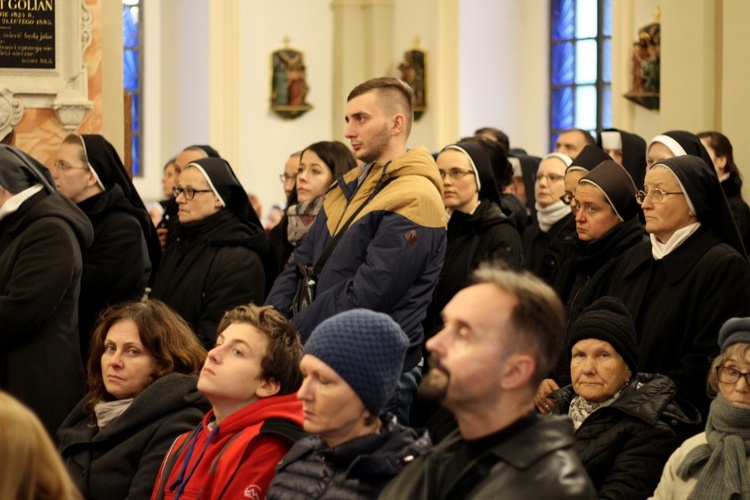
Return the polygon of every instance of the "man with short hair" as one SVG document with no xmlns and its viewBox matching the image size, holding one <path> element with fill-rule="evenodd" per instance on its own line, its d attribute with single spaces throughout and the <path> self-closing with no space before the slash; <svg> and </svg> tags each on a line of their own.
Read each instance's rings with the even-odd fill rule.
<svg viewBox="0 0 750 500">
<path fill-rule="evenodd" d="M 163 460 L 152 495 L 152 499 L 177 498 L 265 498 L 266 489 L 275 474 L 274 467 L 296 440 L 305 435 L 302 429 L 302 405 L 295 395 L 303 380 L 299 367 L 302 349 L 297 333 L 287 319 L 270 307 L 260 307 L 251 304 L 235 308 L 225 314 L 219 326 L 216 346 L 209 353 L 196 386 L 213 405 L 197 429 L 179 437 Z"/>
<path fill-rule="evenodd" d="M 322 209 L 288 265 L 276 281 L 266 302 L 290 316 L 298 278 L 297 264 L 312 266 L 318 263 L 333 238 L 341 235 L 323 266 L 317 281 L 316 297 L 308 307 L 295 315 L 292 320 L 305 341 L 314 328 L 324 320 L 340 312 L 356 308 L 364 308 L 388 314 L 402 327 L 410 342 L 398 391 L 386 409 L 396 414 L 402 423 L 408 422 L 408 411 L 421 375 L 420 367 L 423 333 L 422 324 L 443 262 L 446 242 L 446 217 L 442 199 L 443 186 L 435 163 L 427 148 L 420 146 L 407 151 L 407 141 L 413 121 L 413 92 L 407 84 L 394 78 L 375 78 L 359 85 L 349 94 L 346 112 L 346 137 L 350 139 L 355 156 L 364 165 L 347 173 L 327 194 Z"/>
<path fill-rule="evenodd" d="M 435 447 L 418 458 L 385 488 L 380 498 L 441 499 L 486 498 L 560 498 L 580 499 L 595 498 L 595 492 L 573 447 L 574 441 L 572 422 L 564 417 L 542 416 L 535 412 L 532 401 L 537 385 L 554 366 L 564 341 L 564 310 L 554 291 L 540 280 L 527 273 L 514 272 L 484 265 L 474 275 L 476 284 L 461 290 L 443 309 L 444 329 L 426 343 L 430 354 L 430 370 L 420 386 L 420 396 L 439 402 L 454 413 L 458 428 Z"/>
<path fill-rule="evenodd" d="M 596 141 L 592 135 L 586 131 L 579 128 L 571 128 L 560 133 L 556 141 L 554 152 L 565 154 L 571 158 L 575 158 L 583 149 L 587 145 L 596 145 Z"/>
</svg>

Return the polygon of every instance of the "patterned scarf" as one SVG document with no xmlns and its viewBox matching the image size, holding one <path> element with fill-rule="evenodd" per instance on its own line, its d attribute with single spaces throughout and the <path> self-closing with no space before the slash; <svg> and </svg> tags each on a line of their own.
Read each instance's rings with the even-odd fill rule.
<svg viewBox="0 0 750 500">
<path fill-rule="evenodd" d="M 322 207 L 325 196 L 320 196 L 308 202 L 303 202 L 289 207 L 287 211 L 288 224 L 287 235 L 288 240 L 293 246 L 297 247 L 307 233 Z"/>
<path fill-rule="evenodd" d="M 577 430 L 588 416 L 600 408 L 608 406 L 617 400 L 621 394 L 622 388 L 610 398 L 602 402 L 597 403 L 588 401 L 577 394 L 571 401 L 568 412 L 568 416 L 573 420 L 575 430 Z"/>
<path fill-rule="evenodd" d="M 707 444 L 701 445 L 690 451 L 677 469 L 677 474 L 681 479 L 697 478 L 697 483 L 688 498 L 705 500 L 722 499 L 750 499 L 750 480 L 747 463 L 750 455 L 750 408 L 740 408 L 727 401 L 720 393 L 712 402 L 706 425 Z"/>
</svg>

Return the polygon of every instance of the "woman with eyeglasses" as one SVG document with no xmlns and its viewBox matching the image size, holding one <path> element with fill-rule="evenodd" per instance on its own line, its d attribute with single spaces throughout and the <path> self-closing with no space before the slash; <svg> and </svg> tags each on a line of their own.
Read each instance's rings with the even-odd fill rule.
<svg viewBox="0 0 750 500">
<path fill-rule="evenodd" d="M 439 154 L 436 163 L 444 185 L 444 203 L 448 217 L 448 233 L 445 259 L 424 324 L 426 341 L 443 325 L 440 315 L 443 308 L 458 291 L 467 285 L 470 274 L 484 261 L 499 260 L 514 268 L 520 268 L 522 263 L 521 240 L 513 222 L 500 208 L 500 196 L 492 171 L 490 158 L 486 150 L 478 143 L 465 141 L 446 146 Z"/>
<path fill-rule="evenodd" d="M 162 255 L 157 234 L 150 217 L 116 150 L 103 136 L 92 134 L 69 134 L 58 149 L 56 162 L 51 172 L 58 190 L 72 201 L 86 214 L 94 229 L 94 241 L 83 255 L 83 269 L 78 307 L 81 357 L 84 362 L 88 358 L 89 340 L 99 314 L 108 307 L 123 301 L 140 299 L 155 275 Z"/>
<path fill-rule="evenodd" d="M 572 252 L 564 242 L 566 237 L 575 237 L 575 226 L 574 217 L 568 205 L 561 200 L 565 192 L 565 170 L 571 165 L 572 159 L 563 153 L 551 153 L 543 158 L 539 165 L 535 180 L 535 201 L 537 220 L 526 228 L 523 237 L 524 267 L 550 284 L 561 297 L 566 296 L 572 281 L 572 270 L 563 269 L 563 265 Z"/>
<path fill-rule="evenodd" d="M 150 296 L 165 302 L 178 312 L 192 327 L 206 348 L 211 348 L 215 344 L 217 326 L 224 312 L 240 305 L 249 303 L 262 304 L 268 289 L 276 274 L 276 263 L 267 237 L 250 203 L 243 187 L 226 161 L 220 158 L 202 158 L 189 163 L 182 170 L 179 183 L 173 190 L 179 207 L 179 223 L 177 240 L 166 251 Z"/>
<path fill-rule="evenodd" d="M 646 173 L 643 191 L 638 191 L 637 198 L 643 211 L 650 240 L 635 246 L 623 255 L 615 271 L 610 294 L 620 297 L 634 316 L 639 337 L 639 371 L 667 374 L 676 383 L 679 395 L 695 405 L 705 418 L 709 402 L 702 388 L 710 357 L 716 355 L 716 338 L 720 326 L 731 317 L 750 316 L 750 267 L 727 202 L 715 173 L 700 157 L 685 155 L 666 159 L 653 165 Z"/>
<path fill-rule="evenodd" d="M 750 318 L 730 318 L 722 327 L 718 335 L 720 354 L 713 360 L 708 376 L 708 391 L 715 396 L 711 404 L 704 432 L 688 439 L 670 458 L 665 467 L 653 498 L 660 499 L 694 498 L 699 499 L 750 499 Z"/>
</svg>

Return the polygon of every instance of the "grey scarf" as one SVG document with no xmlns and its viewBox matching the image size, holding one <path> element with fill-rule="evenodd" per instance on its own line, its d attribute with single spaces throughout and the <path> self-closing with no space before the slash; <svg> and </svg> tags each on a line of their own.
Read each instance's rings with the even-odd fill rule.
<svg viewBox="0 0 750 500">
<path fill-rule="evenodd" d="M 707 444 L 699 446 L 689 452 L 677 470 L 677 474 L 681 479 L 697 478 L 697 483 L 688 498 L 705 500 L 720 499 L 750 499 L 750 478 L 748 474 L 747 460 L 750 453 L 750 409 L 737 407 L 729 402 L 719 393 L 712 403 L 706 425 Z"/>
<path fill-rule="evenodd" d="M 298 246 L 307 233 L 323 205 L 325 196 L 320 196 L 308 202 L 303 202 L 289 207 L 287 211 L 288 224 L 287 233 L 287 239 L 294 247 Z"/>
</svg>

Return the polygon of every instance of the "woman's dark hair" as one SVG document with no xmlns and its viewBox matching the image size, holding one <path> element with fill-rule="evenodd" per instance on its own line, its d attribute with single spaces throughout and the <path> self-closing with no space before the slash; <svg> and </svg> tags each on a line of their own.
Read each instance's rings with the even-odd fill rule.
<svg viewBox="0 0 750 500">
<path fill-rule="evenodd" d="M 702 139 L 706 139 L 710 147 L 714 150 L 714 154 L 716 158 L 725 157 L 726 159 L 725 171 L 729 174 L 730 177 L 742 177 L 734 160 L 733 153 L 733 146 L 727 137 L 720 132 L 712 131 L 697 133 L 698 138 Z"/>
<path fill-rule="evenodd" d="M 309 150 L 315 153 L 326 165 L 331 171 L 334 178 L 343 175 L 357 166 L 356 160 L 347 146 L 338 141 L 321 141 L 310 145 L 302 151 L 301 156 L 302 158 L 305 152 Z"/>
<path fill-rule="evenodd" d="M 146 302 L 134 302 L 117 305 L 109 308 L 103 312 L 92 335 L 91 344 L 91 352 L 88 362 L 88 385 L 89 393 L 84 410 L 90 417 L 94 418 L 94 406 L 101 401 L 110 401 L 114 399 L 107 391 L 103 381 L 101 365 L 101 358 L 105 348 L 105 340 L 108 332 L 116 322 L 128 320 L 133 321 L 137 327 L 140 339 L 146 352 L 156 359 L 156 368 L 149 378 L 149 384 L 161 377 L 171 373 L 198 374 L 206 358 L 207 353 L 190 327 L 176 312 L 159 300 L 151 299 Z"/>
</svg>

